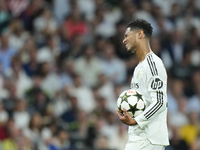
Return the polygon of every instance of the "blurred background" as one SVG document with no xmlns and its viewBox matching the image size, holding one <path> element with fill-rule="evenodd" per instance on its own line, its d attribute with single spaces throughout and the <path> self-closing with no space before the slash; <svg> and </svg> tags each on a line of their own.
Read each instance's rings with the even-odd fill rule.
<svg viewBox="0 0 200 150">
<path fill-rule="evenodd" d="M 133 72 L 138 60 L 135 55 L 127 54 L 125 47 L 122 43 L 127 24 L 131 21 L 138 18 L 147 20 L 154 27 L 151 42 L 152 49 L 163 61 L 168 73 L 168 124 L 170 144 L 165 150 L 200 150 L 200 0 L 0 0 L 0 150 L 123 150 L 127 140 L 127 126 L 122 124 L 117 117 L 115 112 L 118 95 L 129 87 Z"/>
</svg>

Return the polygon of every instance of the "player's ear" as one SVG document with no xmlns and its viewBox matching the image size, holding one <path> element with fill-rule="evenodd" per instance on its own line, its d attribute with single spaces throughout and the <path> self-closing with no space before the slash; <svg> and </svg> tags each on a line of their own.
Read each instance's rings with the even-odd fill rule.
<svg viewBox="0 0 200 150">
<path fill-rule="evenodd" d="M 143 30 L 139 30 L 138 33 L 138 39 L 141 39 L 145 37 L 144 31 Z"/>
</svg>

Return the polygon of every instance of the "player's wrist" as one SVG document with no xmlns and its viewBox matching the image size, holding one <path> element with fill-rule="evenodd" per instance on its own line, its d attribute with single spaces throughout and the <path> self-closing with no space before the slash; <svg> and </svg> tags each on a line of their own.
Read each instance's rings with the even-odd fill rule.
<svg viewBox="0 0 200 150">
<path fill-rule="evenodd" d="M 137 124 L 136 120 L 135 119 L 131 119 L 131 121 L 129 125 L 129 126 L 133 126 Z"/>
</svg>

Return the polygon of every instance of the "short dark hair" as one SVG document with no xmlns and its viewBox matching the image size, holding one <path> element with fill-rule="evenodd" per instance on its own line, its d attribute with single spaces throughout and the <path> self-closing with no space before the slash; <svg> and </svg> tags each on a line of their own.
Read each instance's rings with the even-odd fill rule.
<svg viewBox="0 0 200 150">
<path fill-rule="evenodd" d="M 130 26 L 131 30 L 135 29 L 139 30 L 142 29 L 143 30 L 145 35 L 146 35 L 146 37 L 150 38 L 152 34 L 153 30 L 152 26 L 151 25 L 151 24 L 146 21 L 142 19 L 139 19 L 135 20 L 129 23 L 127 27 L 128 29 Z"/>
</svg>

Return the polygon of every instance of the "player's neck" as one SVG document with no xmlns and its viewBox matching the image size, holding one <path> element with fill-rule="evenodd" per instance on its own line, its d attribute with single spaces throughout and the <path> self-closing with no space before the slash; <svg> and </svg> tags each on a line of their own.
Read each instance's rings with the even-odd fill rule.
<svg viewBox="0 0 200 150">
<path fill-rule="evenodd" d="M 145 58 L 147 54 L 151 52 L 151 49 L 149 43 L 144 43 L 146 44 L 140 44 L 140 47 L 138 47 L 138 51 L 137 49 L 136 54 L 139 60 L 139 62 L 142 62 Z"/>
</svg>

